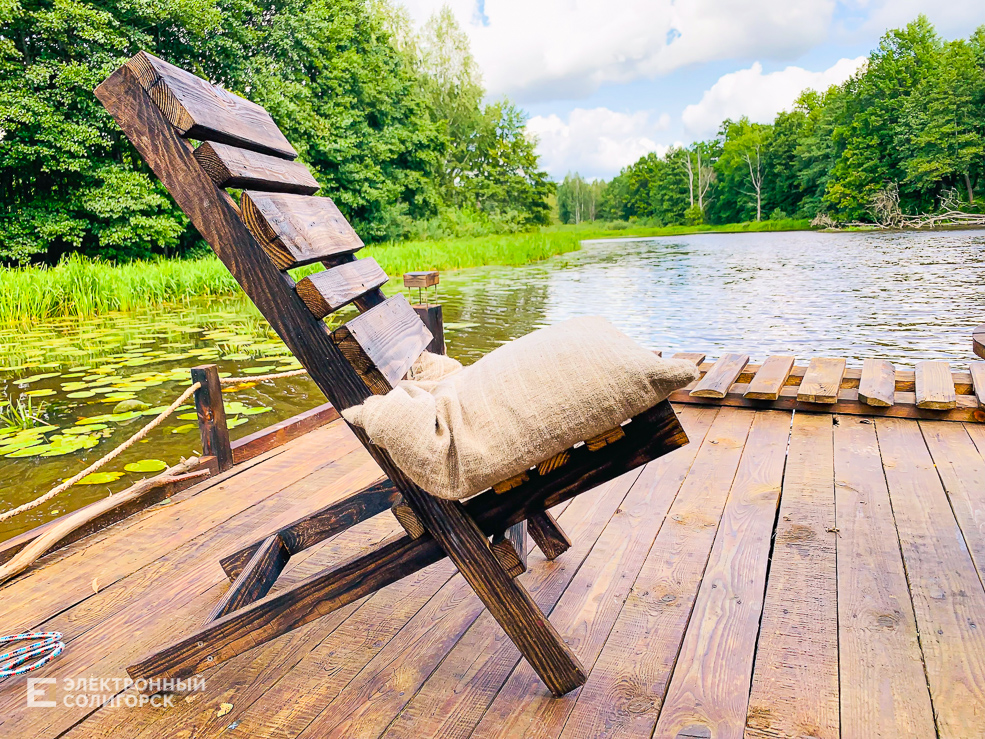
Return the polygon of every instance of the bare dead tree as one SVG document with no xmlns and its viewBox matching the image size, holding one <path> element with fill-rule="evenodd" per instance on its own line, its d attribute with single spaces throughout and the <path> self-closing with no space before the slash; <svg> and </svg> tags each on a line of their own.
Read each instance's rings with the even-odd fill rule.
<svg viewBox="0 0 985 739">
<path fill-rule="evenodd" d="M 743 154 L 749 168 L 750 179 L 756 199 L 757 211 L 756 221 L 762 221 L 762 192 L 763 176 L 761 167 L 760 146 L 756 144 L 753 155 L 748 151 Z"/>
</svg>

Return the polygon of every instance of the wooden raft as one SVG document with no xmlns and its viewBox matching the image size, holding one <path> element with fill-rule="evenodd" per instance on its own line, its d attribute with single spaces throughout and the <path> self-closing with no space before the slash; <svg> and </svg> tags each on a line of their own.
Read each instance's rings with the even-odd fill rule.
<svg viewBox="0 0 985 739">
<path fill-rule="evenodd" d="M 985 423 L 985 361 L 970 361 L 967 371 L 956 370 L 946 361 L 923 361 L 916 364 L 915 370 L 897 370 L 888 360 L 866 359 L 860 368 L 848 367 L 845 358 L 813 358 L 807 366 L 796 365 L 794 356 L 770 356 L 761 364 L 749 364 L 749 355 L 730 353 L 713 362 L 707 362 L 704 353 L 687 352 L 672 355 L 697 363 L 702 376 L 689 386 L 671 395 L 671 402 L 709 404 L 766 409 L 796 410 L 857 415 L 928 419 Z"/>
</svg>

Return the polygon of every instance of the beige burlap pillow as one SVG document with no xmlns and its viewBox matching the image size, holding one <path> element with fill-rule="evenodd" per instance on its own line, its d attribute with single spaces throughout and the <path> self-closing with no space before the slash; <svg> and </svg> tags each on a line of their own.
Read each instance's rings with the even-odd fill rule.
<svg viewBox="0 0 985 739">
<path fill-rule="evenodd" d="M 467 497 L 517 474 L 575 444 L 610 429 L 648 409 L 697 377 L 696 367 L 688 361 L 661 359 L 623 334 L 601 317 L 582 317 L 542 329 L 500 347 L 473 364 L 435 381 L 402 381 L 391 392 L 341 412 L 349 422 L 364 429 L 374 444 L 386 448 L 396 463 L 417 485 L 440 498 L 457 499 Z"/>
</svg>

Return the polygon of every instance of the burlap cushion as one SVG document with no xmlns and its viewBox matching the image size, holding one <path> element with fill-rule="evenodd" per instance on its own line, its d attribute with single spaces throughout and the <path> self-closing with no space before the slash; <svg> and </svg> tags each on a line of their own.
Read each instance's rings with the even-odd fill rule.
<svg viewBox="0 0 985 739">
<path fill-rule="evenodd" d="M 342 411 L 347 421 L 364 429 L 374 444 L 386 448 L 397 465 L 420 487 L 438 497 L 456 499 L 467 497 L 524 471 L 583 440 L 599 434 L 648 409 L 697 377 L 696 367 L 689 361 L 661 359 L 623 334 L 601 317 L 582 317 L 542 329 L 500 347 L 473 364 L 435 381 L 402 381 L 391 392 Z"/>
</svg>

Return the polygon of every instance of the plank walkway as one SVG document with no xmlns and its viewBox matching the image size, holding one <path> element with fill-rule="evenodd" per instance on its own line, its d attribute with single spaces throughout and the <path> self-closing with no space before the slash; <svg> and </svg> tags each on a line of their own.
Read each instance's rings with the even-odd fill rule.
<svg viewBox="0 0 985 739">
<path fill-rule="evenodd" d="M 0 682 L 0 737 L 345 737 L 349 739 L 657 737 L 663 739 L 890 737 L 983 739 L 985 727 L 985 427 L 975 423 L 722 406 L 678 405 L 692 444 L 569 502 L 553 511 L 575 545 L 553 563 L 534 550 L 522 581 L 591 673 L 584 688 L 554 700 L 447 560 L 204 673 L 204 690 L 171 696 L 173 705 L 135 705 L 138 693 L 111 686 L 128 664 L 200 624 L 228 587 L 218 559 L 269 531 L 378 479 L 380 472 L 343 424 L 333 422 L 50 555 L 30 572 L 0 588 L 0 634 L 26 629 L 62 631 L 68 647 L 56 661 L 31 675 L 59 681 L 42 687 L 56 707 L 28 707 L 26 678 Z M 392 516 L 384 513 L 292 559 L 277 589 L 379 542 L 399 528 Z M 759 393 L 780 387 L 790 362 L 777 360 Z M 91 692 L 68 694 L 64 680 L 96 677 Z"/>
</svg>

